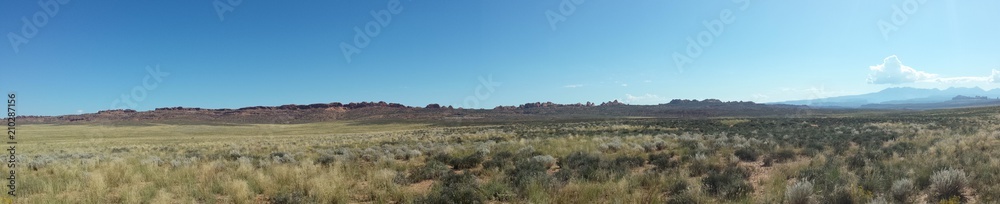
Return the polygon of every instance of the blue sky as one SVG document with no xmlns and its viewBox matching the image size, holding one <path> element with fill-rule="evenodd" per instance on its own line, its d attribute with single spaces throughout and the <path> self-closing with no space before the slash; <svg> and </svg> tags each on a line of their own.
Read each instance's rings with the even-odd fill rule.
<svg viewBox="0 0 1000 204">
<path fill-rule="evenodd" d="M 769 102 L 868 93 L 891 87 L 945 88 L 950 86 L 999 88 L 1000 50 L 999 1 L 900 0 L 880 1 L 703 1 L 657 0 L 615 1 L 602 0 L 572 1 L 454 1 L 402 0 L 397 3 L 389 0 L 301 1 L 88 1 L 41 0 L 0 2 L 0 33 L 7 37 L 0 47 L 0 91 L 17 91 L 22 115 L 57 115 L 94 112 L 114 108 L 145 110 L 161 107 L 239 108 L 244 106 L 366 101 L 388 101 L 419 107 L 431 103 L 478 108 L 546 101 L 559 103 L 598 102 L 618 99 L 633 104 L 659 104 L 674 98 L 712 98 Z M 363 30 L 369 23 L 373 34 L 365 46 L 357 46 L 355 26 Z M 360 48 L 348 61 L 341 43 Z M 384 25 L 370 13 L 390 14 Z M 702 46 L 700 52 L 688 53 L 691 41 Z"/>
</svg>

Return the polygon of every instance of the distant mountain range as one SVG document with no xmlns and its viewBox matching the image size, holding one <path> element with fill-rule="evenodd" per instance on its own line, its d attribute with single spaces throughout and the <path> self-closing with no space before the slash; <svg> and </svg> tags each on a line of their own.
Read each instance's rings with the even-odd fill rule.
<svg viewBox="0 0 1000 204">
<path fill-rule="evenodd" d="M 222 124 L 299 123 L 346 120 L 353 121 L 376 121 L 380 122 L 405 121 L 437 122 L 447 124 L 473 122 L 543 121 L 561 119 L 659 118 L 707 118 L 730 117 L 809 117 L 828 114 L 846 114 L 862 112 L 896 112 L 902 110 L 921 110 L 993 106 L 1000 107 L 1000 89 L 988 91 L 978 88 L 921 89 L 914 88 L 891 88 L 875 93 L 808 100 L 763 104 L 746 101 L 734 101 L 726 102 L 716 99 L 695 100 L 677 99 L 665 104 L 651 105 L 628 105 L 616 100 L 599 104 L 591 103 L 563 104 L 535 102 L 514 106 L 498 106 L 492 109 L 465 109 L 432 104 L 422 107 L 416 107 L 384 102 L 330 103 L 320 103 L 305 105 L 257 106 L 234 109 L 208 109 L 188 107 L 171 107 L 159 108 L 149 111 L 121 110 L 106 110 L 95 113 L 55 116 L 18 116 L 16 120 L 31 124 L 147 124 L 155 123 L 172 124 Z"/>
<path fill-rule="evenodd" d="M 937 89 L 925 89 L 901 87 L 899 88 L 889 88 L 878 92 L 866 94 L 825 98 L 810 100 L 803 100 L 780 102 L 773 104 L 806 105 L 811 107 L 832 108 L 859 108 L 882 109 L 930 109 L 953 108 L 1000 105 L 1000 89 L 986 90 L 979 88 L 959 88 Z"/>
</svg>

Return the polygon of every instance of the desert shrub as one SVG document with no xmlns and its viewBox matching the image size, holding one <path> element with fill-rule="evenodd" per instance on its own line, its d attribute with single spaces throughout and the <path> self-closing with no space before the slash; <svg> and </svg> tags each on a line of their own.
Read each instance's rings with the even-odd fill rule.
<svg viewBox="0 0 1000 204">
<path fill-rule="evenodd" d="M 600 165 L 601 159 L 599 156 L 583 152 L 574 152 L 569 155 L 565 158 L 560 161 L 560 166 L 566 169 L 579 169 L 589 167 L 597 167 Z"/>
<path fill-rule="evenodd" d="M 162 146 L 160 147 L 154 147 L 153 150 L 156 150 L 166 152 L 175 152 L 176 150 L 177 149 L 171 146 Z"/>
<path fill-rule="evenodd" d="M 670 197 L 666 203 L 669 204 L 698 204 L 703 202 L 700 202 L 693 196 L 688 193 L 683 193 L 681 194 L 675 195 Z"/>
<path fill-rule="evenodd" d="M 623 144 L 620 140 L 615 140 L 615 141 L 608 143 L 601 144 L 598 148 L 603 152 L 608 153 L 613 153 L 623 149 L 627 145 Z"/>
<path fill-rule="evenodd" d="M 653 170 L 660 171 L 666 171 L 664 170 L 675 168 L 680 165 L 679 162 L 677 162 L 672 160 L 673 155 L 671 154 L 660 153 L 656 154 L 653 154 L 649 156 L 649 160 L 650 164 L 657 166 Z"/>
<path fill-rule="evenodd" d="M 498 136 L 491 136 L 487 139 L 496 142 L 501 142 L 510 140 L 506 137 Z"/>
<path fill-rule="evenodd" d="M 396 160 L 402 160 L 404 161 L 416 158 L 422 155 L 421 151 L 415 150 L 401 149 L 397 149 L 394 154 Z"/>
<path fill-rule="evenodd" d="M 611 167 L 619 168 L 622 169 L 627 170 L 633 168 L 641 167 L 645 165 L 645 161 L 646 160 L 641 157 L 637 156 L 622 156 L 614 159 L 611 163 Z"/>
<path fill-rule="evenodd" d="M 295 157 L 290 154 L 289 154 L 282 152 L 277 152 L 270 154 L 271 157 L 275 163 L 292 163 L 296 162 Z"/>
<path fill-rule="evenodd" d="M 722 169 L 718 166 L 713 164 L 708 160 L 706 156 L 697 153 L 693 160 L 690 160 L 690 164 L 688 168 L 689 170 L 690 176 L 697 176 L 702 175 L 708 173 L 712 171 L 717 171 Z"/>
<path fill-rule="evenodd" d="M 332 164 L 336 161 L 336 157 L 332 155 L 322 154 L 317 158 L 315 162 L 316 164 L 320 164 L 326 166 L 328 166 Z"/>
<path fill-rule="evenodd" d="M 382 153 L 370 148 L 369 148 L 362 151 L 357 158 L 358 159 L 365 162 L 375 162 L 377 161 L 383 156 Z"/>
<path fill-rule="evenodd" d="M 347 158 L 351 158 L 353 155 L 351 150 L 346 148 L 339 148 L 341 149 L 334 150 L 333 153 L 334 156 L 341 156 Z"/>
<path fill-rule="evenodd" d="M 515 168 L 509 172 L 508 178 L 513 185 L 520 190 L 519 192 L 526 196 L 529 187 L 534 184 L 545 186 L 551 186 L 555 184 L 552 179 L 554 179 L 547 174 L 548 169 L 544 163 L 529 159 L 522 159 L 515 163 Z"/>
<path fill-rule="evenodd" d="M 453 163 L 454 162 L 452 161 L 457 159 L 448 154 L 439 152 L 431 156 L 430 160 L 435 161 L 441 162 L 442 163 L 449 164 Z"/>
<path fill-rule="evenodd" d="M 233 149 L 234 150 L 230 150 L 228 154 L 223 158 L 225 158 L 229 160 L 234 161 L 241 157 L 245 156 L 244 155 L 240 153 L 240 151 Z"/>
<path fill-rule="evenodd" d="M 900 142 L 894 144 L 887 148 L 882 149 L 887 155 L 891 155 L 892 153 L 905 154 L 912 152 L 916 149 L 916 145 L 912 143 L 908 142 Z"/>
<path fill-rule="evenodd" d="M 517 196 L 514 190 L 510 187 L 508 183 L 502 180 L 492 180 L 479 186 L 484 196 L 491 200 L 503 202 L 510 202 L 514 200 Z"/>
<path fill-rule="evenodd" d="M 543 164 L 546 168 L 550 168 L 555 165 L 556 165 L 557 160 L 553 157 L 548 155 L 540 155 L 532 157 L 529 159 L 533 162 L 537 162 Z"/>
<path fill-rule="evenodd" d="M 415 182 L 409 178 L 404 171 L 397 171 L 394 175 L 393 180 L 392 178 L 393 183 L 400 185 L 408 185 L 412 183 L 413 182 Z"/>
<path fill-rule="evenodd" d="M 776 162 L 781 163 L 794 159 L 796 156 L 795 152 L 791 150 L 787 149 L 783 149 L 776 152 L 772 155 L 772 157 L 775 161 Z"/>
<path fill-rule="evenodd" d="M 170 163 L 171 167 L 176 168 L 193 165 L 191 164 L 194 163 L 190 160 L 186 160 L 184 159 L 180 160 L 172 159 Z M 245 161 L 239 161 L 242 163 Z M 249 162 L 245 162 L 248 163 L 249 165 Z M 243 159 L 245 158 L 240 158 Z"/>
<path fill-rule="evenodd" d="M 111 153 L 126 153 L 130 152 L 129 148 L 125 147 L 120 147 L 122 148 L 113 148 L 111 149 Z"/>
<path fill-rule="evenodd" d="M 598 181 L 603 179 L 599 171 L 602 164 L 601 159 L 599 156 L 582 152 L 575 152 L 560 161 L 561 170 L 556 176 L 565 181 L 571 178 L 579 178 Z"/>
<path fill-rule="evenodd" d="M 931 178 L 937 170 L 949 169 L 950 167 L 949 165 L 941 163 L 935 163 L 923 168 L 919 168 L 915 169 L 915 177 L 913 180 L 915 185 L 917 189 L 929 189 L 932 184 Z"/>
<path fill-rule="evenodd" d="M 796 183 L 786 187 L 785 196 L 785 203 L 792 204 L 807 204 L 814 203 L 813 190 L 813 186 L 812 182 L 808 181 L 800 181 Z"/>
<path fill-rule="evenodd" d="M 483 163 L 484 169 L 505 169 L 513 166 L 514 154 L 508 151 L 503 151 L 493 155 L 489 160 Z"/>
<path fill-rule="evenodd" d="M 40 156 L 36 156 L 35 158 L 28 161 L 28 168 L 33 170 L 36 171 L 42 168 L 48 167 L 49 164 L 57 160 L 51 156 L 46 155 L 42 155 Z"/>
<path fill-rule="evenodd" d="M 857 184 L 849 184 L 846 178 L 850 173 L 842 170 L 843 162 L 836 159 L 827 159 L 825 163 L 815 164 L 799 171 L 797 177 L 804 180 L 809 180 L 814 187 L 814 192 L 822 192 L 827 193 L 836 192 L 837 188 L 841 186 L 854 186 Z M 864 183 L 870 181 L 858 181 Z"/>
<path fill-rule="evenodd" d="M 690 184 L 684 179 L 676 179 L 670 183 L 668 187 L 668 193 L 676 195 L 676 194 L 680 194 L 685 192 L 690 186 Z"/>
<path fill-rule="evenodd" d="M 847 164 L 850 169 L 859 169 L 867 165 L 867 160 L 863 155 L 859 154 L 855 154 L 847 158 L 846 161 Z"/>
<path fill-rule="evenodd" d="M 337 155 L 343 155 L 350 154 L 351 150 L 347 148 L 339 148 L 335 150 L 334 149 L 334 154 Z"/>
<path fill-rule="evenodd" d="M 820 154 L 821 149 L 811 148 L 807 148 L 803 150 L 802 154 L 809 157 L 814 157 L 819 154 Z"/>
<path fill-rule="evenodd" d="M 762 162 L 762 167 L 769 167 L 773 166 L 774 160 L 773 158 L 769 157 L 765 157 Z"/>
<path fill-rule="evenodd" d="M 526 146 L 516 151 L 515 158 L 528 158 L 539 155 L 542 155 L 542 153 L 536 150 L 535 149 L 534 147 L 530 146 Z"/>
<path fill-rule="evenodd" d="M 425 165 L 421 167 L 416 169 L 415 171 L 411 173 L 410 178 L 411 181 L 421 181 L 431 179 L 436 179 L 441 177 L 445 175 L 451 171 L 446 164 L 438 161 L 428 161 Z"/>
<path fill-rule="evenodd" d="M 869 191 L 873 191 L 887 189 L 891 189 L 893 181 L 897 178 L 889 176 L 894 175 L 903 175 L 906 173 L 897 168 L 891 168 L 882 163 L 873 163 L 870 167 L 866 167 L 864 171 L 859 171 L 855 174 L 859 177 L 858 185 L 862 188 Z"/>
<path fill-rule="evenodd" d="M 462 174 L 449 173 L 445 176 L 441 178 L 441 180 L 427 196 L 418 200 L 417 203 L 445 203 L 449 204 L 456 203 L 484 203 L 486 199 L 478 185 L 475 177 L 471 174 L 467 172 Z"/>
<path fill-rule="evenodd" d="M 850 147 L 849 143 L 845 142 L 836 142 L 828 144 L 833 148 L 835 154 L 840 155 L 842 155 L 845 151 L 849 149 Z"/>
<path fill-rule="evenodd" d="M 963 203 L 967 199 L 962 194 L 962 190 L 968 186 L 969 182 L 965 172 L 961 170 L 950 169 L 946 170 L 942 170 L 934 173 L 931 177 L 931 197 L 935 200 L 943 200 L 950 199 L 957 196 Z"/>
<path fill-rule="evenodd" d="M 487 155 L 492 152 L 491 151 L 489 145 L 485 144 L 480 144 L 480 145 L 476 147 L 475 152 L 483 155 Z"/>
<path fill-rule="evenodd" d="M 827 148 L 824 146 L 823 146 L 822 142 L 811 140 L 805 147 L 805 149 L 810 150 L 812 150 L 818 152 L 822 151 Z"/>
<path fill-rule="evenodd" d="M 151 156 L 147 159 L 142 161 L 141 163 L 149 165 L 157 166 L 161 166 L 165 164 L 163 160 L 156 156 Z"/>
<path fill-rule="evenodd" d="M 288 153 L 282 152 L 274 152 L 269 155 L 272 157 L 283 157 L 288 155 Z"/>
<path fill-rule="evenodd" d="M 667 146 L 665 142 L 663 141 L 658 141 L 654 142 L 648 142 L 643 144 L 643 149 L 647 152 L 652 152 L 664 150 Z"/>
<path fill-rule="evenodd" d="M 890 187 L 890 192 L 891 198 L 898 202 L 907 203 L 911 201 L 911 197 L 916 194 L 916 190 L 913 181 L 909 179 L 901 179 L 893 182 L 891 189 Z"/>
<path fill-rule="evenodd" d="M 735 199 L 744 197 L 753 191 L 753 187 L 746 181 L 746 177 L 750 174 L 748 170 L 738 167 L 731 167 L 721 171 L 711 171 L 706 177 L 702 179 L 703 187 L 706 192 L 712 195 L 722 197 L 729 199 Z"/>
<path fill-rule="evenodd" d="M 190 150 L 185 150 L 183 155 L 184 155 L 185 158 L 202 158 L 203 155 L 202 154 L 200 150 L 192 150 L 188 149 Z"/>
<path fill-rule="evenodd" d="M 759 154 L 756 150 L 749 148 L 745 148 L 734 151 L 734 155 L 736 156 L 741 160 L 747 162 L 753 162 L 758 160 Z"/>
<path fill-rule="evenodd" d="M 869 201 L 868 204 L 892 204 L 886 198 L 882 196 L 878 196 Z"/>
<path fill-rule="evenodd" d="M 483 162 L 484 158 L 485 158 L 485 154 L 477 152 L 462 158 L 456 159 L 452 159 L 450 164 L 457 170 L 474 168 Z"/>
<path fill-rule="evenodd" d="M 311 202 L 305 192 L 296 191 L 294 192 L 286 192 L 280 193 L 274 196 L 269 199 L 269 203 L 278 204 L 290 204 L 309 203 Z"/>
<path fill-rule="evenodd" d="M 680 147 L 681 147 L 690 151 L 695 151 L 699 150 L 699 146 L 701 145 L 698 141 L 689 139 L 683 139 L 685 140 L 680 140 L 679 143 Z"/>
<path fill-rule="evenodd" d="M 852 192 L 851 188 L 845 187 L 838 187 L 833 189 L 829 196 L 825 196 L 826 202 L 830 203 L 841 204 L 848 204 L 859 203 L 855 200 L 859 200 Z"/>
</svg>

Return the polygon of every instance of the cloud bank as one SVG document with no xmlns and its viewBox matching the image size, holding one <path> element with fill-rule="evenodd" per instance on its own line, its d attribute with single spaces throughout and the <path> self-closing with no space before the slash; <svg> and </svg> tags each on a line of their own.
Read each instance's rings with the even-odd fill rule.
<svg viewBox="0 0 1000 204">
<path fill-rule="evenodd" d="M 630 94 L 626 94 L 626 98 L 622 102 L 628 103 L 649 104 L 654 104 L 667 101 L 668 100 L 664 97 L 658 96 L 659 95 L 650 94 L 646 93 L 648 94 L 636 96 Z"/>
<path fill-rule="evenodd" d="M 916 69 L 902 64 L 902 63 L 895 54 L 884 59 L 882 64 L 873 66 L 870 66 L 870 70 L 874 73 L 869 74 L 868 83 L 873 84 L 895 84 L 910 83 L 938 78 L 938 75 L 916 70 Z"/>
<path fill-rule="evenodd" d="M 994 69 L 992 70 L 992 74 L 990 78 L 990 82 L 995 83 L 1000 83 L 1000 70 Z"/>
<path fill-rule="evenodd" d="M 870 84 L 894 84 L 917 83 L 964 83 L 985 82 L 1000 83 L 1000 70 L 994 69 L 990 76 L 982 77 L 971 76 L 955 77 L 940 77 L 940 75 L 917 70 L 911 67 L 904 65 L 895 54 L 884 59 L 882 64 L 868 67 L 871 71 L 866 82 Z"/>
</svg>

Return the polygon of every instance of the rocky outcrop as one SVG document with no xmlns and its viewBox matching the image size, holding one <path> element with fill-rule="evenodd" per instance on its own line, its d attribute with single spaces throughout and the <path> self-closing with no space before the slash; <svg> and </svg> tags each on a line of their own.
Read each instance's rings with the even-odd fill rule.
<svg viewBox="0 0 1000 204">
<path fill-rule="evenodd" d="M 698 104 L 716 104 L 720 103 L 735 104 L 755 104 L 754 102 L 738 101 L 730 101 L 724 102 L 718 99 L 706 99 L 702 101 L 697 100 L 679 99 L 675 99 L 670 102 L 667 104 L 673 105 L 677 105 Z"/>
<path fill-rule="evenodd" d="M 132 113 L 136 113 L 137 111 L 130 109 L 116 109 L 112 110 L 106 110 L 98 111 L 97 114 L 112 115 L 127 114 Z"/>
<path fill-rule="evenodd" d="M 559 105 L 551 102 L 540 103 L 542 102 L 536 102 L 534 103 L 527 103 L 519 106 L 518 108 L 521 109 L 540 108 L 547 107 L 556 107 Z"/>
<path fill-rule="evenodd" d="M 495 110 L 515 110 L 519 107 L 513 106 L 498 106 L 493 109 Z"/>
<path fill-rule="evenodd" d="M 615 100 L 613 101 L 605 102 L 599 105 L 602 106 L 622 106 L 627 104 L 617 101 L 619 100 Z"/>
</svg>

